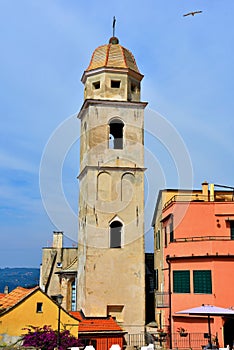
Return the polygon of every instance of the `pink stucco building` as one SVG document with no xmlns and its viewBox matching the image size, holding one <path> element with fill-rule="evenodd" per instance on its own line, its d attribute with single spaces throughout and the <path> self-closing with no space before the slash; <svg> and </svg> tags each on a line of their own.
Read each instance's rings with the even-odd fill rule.
<svg viewBox="0 0 234 350">
<path fill-rule="evenodd" d="M 155 253 L 156 286 L 155 293 L 155 316 L 159 327 L 168 334 L 164 340 L 169 343 L 170 347 L 183 347 L 178 343 L 184 344 L 188 347 L 200 347 L 208 343 L 207 334 L 207 317 L 201 316 L 177 315 L 178 311 L 206 304 L 227 308 L 234 306 L 233 280 L 234 276 L 234 193 L 231 187 L 216 185 L 209 185 L 204 181 L 201 190 L 177 190 L 169 189 L 159 191 L 153 222 L 155 243 L 154 249 Z M 234 338 L 234 318 L 220 317 L 211 317 L 211 329 L 213 341 L 216 336 L 221 347 L 232 343 Z M 179 328 L 185 329 L 188 334 L 184 339 L 180 339 Z"/>
</svg>

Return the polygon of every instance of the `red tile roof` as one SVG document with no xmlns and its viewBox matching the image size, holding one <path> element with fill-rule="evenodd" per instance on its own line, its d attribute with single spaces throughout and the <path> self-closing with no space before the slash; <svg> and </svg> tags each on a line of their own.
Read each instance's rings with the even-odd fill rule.
<svg viewBox="0 0 234 350">
<path fill-rule="evenodd" d="M 118 44 L 112 44 L 111 43 L 97 47 L 93 53 L 90 63 L 86 71 L 88 71 L 104 67 L 113 68 L 127 68 L 139 73 L 139 69 L 138 68 L 134 57 L 132 53 L 127 49 Z"/>
<path fill-rule="evenodd" d="M 110 316 L 106 317 L 86 317 L 79 311 L 71 311 L 70 314 L 72 315 L 80 321 L 79 324 L 79 333 L 84 332 L 105 332 L 105 331 L 109 332 L 111 331 L 116 332 L 116 331 L 120 332 L 124 331 L 122 329 L 117 323 L 114 318 Z"/>
<path fill-rule="evenodd" d="M 22 287 L 18 287 L 16 288 L 8 294 L 4 294 L 4 295 L 0 300 L 0 310 L 4 310 L 9 308 L 15 305 L 24 298 L 38 288 L 38 285 L 37 287 L 29 289 L 24 288 Z"/>
</svg>

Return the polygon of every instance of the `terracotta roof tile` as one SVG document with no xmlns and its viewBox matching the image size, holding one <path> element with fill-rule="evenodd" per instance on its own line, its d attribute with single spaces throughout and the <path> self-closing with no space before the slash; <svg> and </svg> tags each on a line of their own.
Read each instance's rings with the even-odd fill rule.
<svg viewBox="0 0 234 350">
<path fill-rule="evenodd" d="M 104 67 L 113 68 L 125 68 L 130 69 L 138 73 L 140 73 L 133 55 L 130 51 L 123 47 L 119 44 L 112 44 L 110 43 L 105 45 L 99 46 L 93 53 L 90 63 L 86 71 L 88 71 Z"/>
<path fill-rule="evenodd" d="M 4 310 L 9 308 L 13 306 L 23 299 L 34 290 L 38 288 L 38 287 L 27 289 L 22 287 L 18 287 L 16 288 L 8 294 L 4 294 L 4 298 L 3 296 L 0 300 L 0 310 Z"/>
<path fill-rule="evenodd" d="M 122 329 L 117 323 L 111 316 L 107 317 L 84 317 L 81 312 L 77 311 L 71 311 L 70 314 L 71 314 L 80 321 L 79 324 L 79 332 L 93 332 L 102 331 L 102 332 L 106 331 L 110 332 L 111 331 L 122 331 Z"/>
</svg>

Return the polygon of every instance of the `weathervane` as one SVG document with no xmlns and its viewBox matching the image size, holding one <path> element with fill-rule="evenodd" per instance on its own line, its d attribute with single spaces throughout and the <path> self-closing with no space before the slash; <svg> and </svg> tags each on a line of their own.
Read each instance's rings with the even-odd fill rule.
<svg viewBox="0 0 234 350">
<path fill-rule="evenodd" d="M 115 37 L 115 29 L 116 19 L 114 15 L 113 20 L 113 37 Z"/>
</svg>

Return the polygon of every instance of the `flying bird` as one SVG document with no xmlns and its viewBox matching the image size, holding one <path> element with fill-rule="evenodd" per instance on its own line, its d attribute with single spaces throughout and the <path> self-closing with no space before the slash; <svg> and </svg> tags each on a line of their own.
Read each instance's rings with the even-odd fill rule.
<svg viewBox="0 0 234 350">
<path fill-rule="evenodd" d="M 184 17 L 187 16 L 191 15 L 194 16 L 196 14 L 202 13 L 202 11 L 192 11 L 194 12 L 190 12 L 183 15 Z"/>
</svg>

